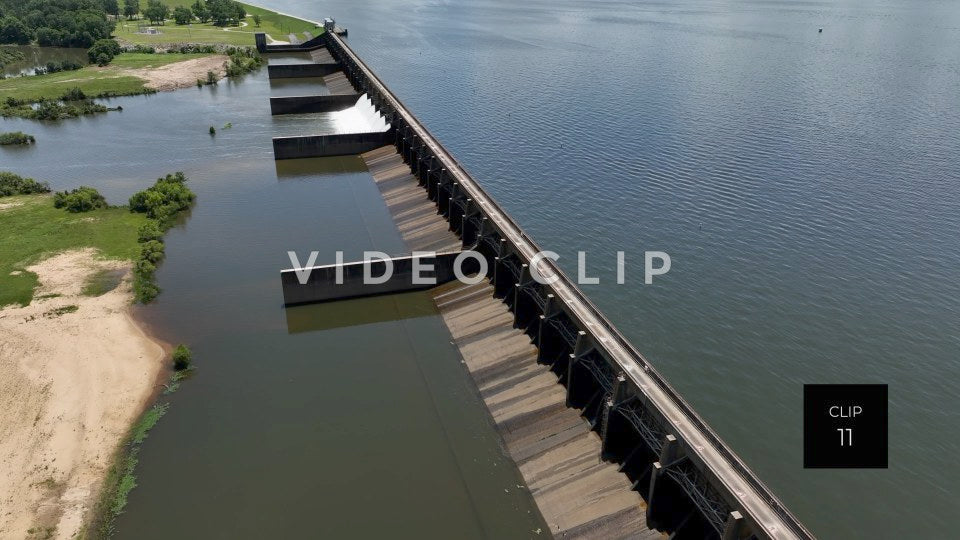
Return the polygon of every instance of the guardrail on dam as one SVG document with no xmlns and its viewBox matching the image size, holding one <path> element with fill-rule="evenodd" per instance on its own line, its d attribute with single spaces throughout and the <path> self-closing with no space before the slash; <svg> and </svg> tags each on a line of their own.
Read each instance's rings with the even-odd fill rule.
<svg viewBox="0 0 960 540">
<path fill-rule="evenodd" d="M 392 128 L 386 132 L 428 197 L 462 241 L 463 248 L 477 251 L 487 258 L 494 295 L 503 299 L 512 313 L 515 327 L 522 329 L 537 347 L 537 360 L 555 372 L 566 389 L 567 405 L 579 409 L 601 440 L 602 458 L 618 465 L 647 503 L 646 518 L 649 528 L 674 533 L 672 537 L 740 539 L 796 538 L 809 539 L 813 536 L 560 269 L 551 259 L 541 258 L 535 262 L 542 277 L 557 280 L 546 286 L 532 279 L 530 264 L 540 249 L 346 44 L 339 35 L 326 33 L 319 37 L 359 93 L 365 93 Z"/>
</svg>

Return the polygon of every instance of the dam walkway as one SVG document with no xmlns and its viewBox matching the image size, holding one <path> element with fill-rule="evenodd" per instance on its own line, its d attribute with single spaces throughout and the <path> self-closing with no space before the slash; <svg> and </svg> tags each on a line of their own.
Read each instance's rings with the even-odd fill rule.
<svg viewBox="0 0 960 540">
<path fill-rule="evenodd" d="M 430 292 L 513 460 L 518 466 L 553 535 L 566 538 L 654 538 L 668 533 L 671 538 L 712 539 L 810 539 L 814 537 L 580 290 L 552 260 L 534 257 L 542 250 L 495 201 L 336 33 L 325 33 L 311 42 L 309 52 L 324 48 L 322 71 L 344 93 L 354 92 L 372 104 L 389 126 L 385 131 L 274 138 L 275 159 L 357 154 L 363 158 L 409 250 L 447 252 L 470 250 L 480 253 L 489 265 L 485 278 L 474 286 L 452 281 Z M 290 65 L 270 71 L 284 77 L 318 73 L 316 67 L 300 68 Z M 532 264 L 543 277 L 555 280 L 546 284 L 532 279 Z M 298 288 L 296 281 L 286 279 L 283 292 Z M 260 52 L 271 53 L 264 43 Z"/>
</svg>

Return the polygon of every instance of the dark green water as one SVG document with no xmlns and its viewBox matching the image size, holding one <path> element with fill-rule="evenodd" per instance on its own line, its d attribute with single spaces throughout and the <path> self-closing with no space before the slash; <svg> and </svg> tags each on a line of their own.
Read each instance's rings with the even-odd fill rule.
<svg viewBox="0 0 960 540">
<path fill-rule="evenodd" d="M 353 47 L 534 238 L 574 273 L 575 250 L 589 250 L 602 282 L 585 291 L 815 534 L 823 538 L 952 538 L 959 528 L 960 372 L 960 9 L 946 1 L 730 2 L 420 2 L 263 0 L 277 9 L 316 19 L 330 15 L 349 28 Z M 417 301 L 397 307 L 402 320 L 382 321 L 390 306 L 342 309 L 346 320 L 370 312 L 366 326 L 343 326 L 329 311 L 306 316 L 281 309 L 277 275 L 289 249 L 331 251 L 400 248 L 370 177 L 345 161 L 326 174 L 274 166 L 268 138 L 363 119 L 269 118 L 267 95 L 301 92 L 297 85 L 269 88 L 263 73 L 237 85 L 122 100 L 124 113 L 43 127 L 6 119 L 0 128 L 35 133 L 36 146 L 0 152 L 2 167 L 52 181 L 58 188 L 93 182 L 116 203 L 170 169 L 186 169 L 201 198 L 189 221 L 170 235 L 159 304 L 144 311 L 167 338 L 193 344 L 201 371 L 174 396 L 174 405 L 144 447 L 140 483 L 120 524 L 120 537 L 374 536 L 501 536 L 500 525 L 522 536 L 532 529 L 522 500 L 504 492 L 503 464 L 464 377 L 450 366 L 456 356 L 435 339 L 444 333 L 436 316 L 415 317 Z M 802 383 L 886 383 L 890 385 L 890 468 L 886 470 L 803 470 L 802 465 Z M 670 252 L 674 269 L 652 287 L 630 275 L 646 248 Z M 628 284 L 615 286 L 613 252 L 627 250 Z M 413 350 L 408 337 L 430 331 L 435 338 L 413 342 L 442 348 L 433 357 Z M 350 436 L 330 439 L 350 416 L 357 419 Z M 206 126 L 235 125 L 210 140 Z M 470 470 L 473 450 L 490 457 Z M 379 393 L 375 404 L 363 398 L 371 384 Z M 393 474 L 377 485 L 369 470 Z M 325 330 L 304 331 L 312 319 Z"/>
</svg>

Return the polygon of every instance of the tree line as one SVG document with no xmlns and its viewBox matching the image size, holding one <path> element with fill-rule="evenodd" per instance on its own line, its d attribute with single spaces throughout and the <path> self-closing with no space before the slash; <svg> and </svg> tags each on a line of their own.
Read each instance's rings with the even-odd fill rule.
<svg viewBox="0 0 960 540">
<path fill-rule="evenodd" d="M 134 19 L 141 15 L 152 23 L 159 24 L 172 17 L 175 22 L 180 25 L 190 24 L 195 21 L 202 23 L 211 23 L 217 26 L 235 26 L 247 16 L 245 8 L 241 3 L 231 0 L 197 0 L 188 7 L 182 5 L 176 7 L 172 10 L 160 0 L 146 0 L 145 5 L 141 4 L 141 0 L 103 0 L 107 2 L 122 2 L 122 6 L 115 8 L 118 14 L 122 11 L 123 15 L 129 19 Z"/>
<path fill-rule="evenodd" d="M 28 44 L 35 41 L 41 46 L 90 47 L 96 40 L 109 38 L 115 27 L 115 23 L 107 17 L 108 13 L 103 0 L 30 0 L 25 2 L 21 0 L 0 0 L 0 44 Z"/>
</svg>

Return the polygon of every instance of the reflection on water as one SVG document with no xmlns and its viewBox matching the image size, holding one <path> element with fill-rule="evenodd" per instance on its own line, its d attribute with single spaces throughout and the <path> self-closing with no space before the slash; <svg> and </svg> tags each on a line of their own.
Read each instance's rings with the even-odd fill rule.
<svg viewBox="0 0 960 540">
<path fill-rule="evenodd" d="M 318 175 L 367 172 L 366 165 L 359 156 L 336 156 L 332 157 L 310 158 L 283 160 L 274 161 L 278 179 L 303 178 L 314 178 Z"/>
<path fill-rule="evenodd" d="M 359 326 L 394 320 L 399 320 L 437 315 L 438 311 L 430 295 L 424 291 L 363 298 L 336 302 L 288 307 L 284 310 L 286 316 L 288 333 L 296 333 L 323 330 L 348 326 Z"/>
<path fill-rule="evenodd" d="M 88 61 L 87 49 L 52 47 L 42 47 L 30 45 L 3 45 L 2 48 L 13 51 L 17 51 L 23 54 L 24 60 L 12 62 L 0 66 L 0 73 L 7 76 L 33 75 L 37 67 L 44 66 L 49 62 L 61 62 L 65 60 L 71 60 L 85 66 Z"/>
</svg>

